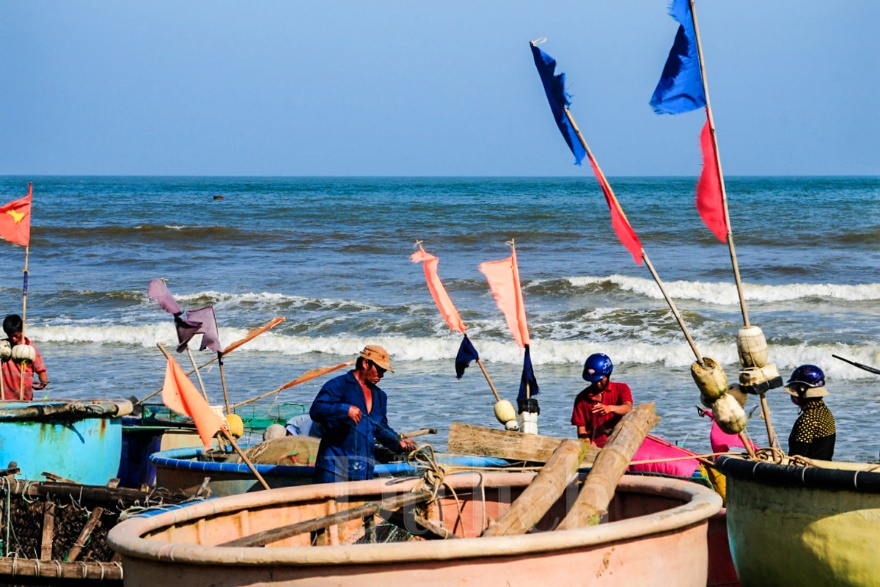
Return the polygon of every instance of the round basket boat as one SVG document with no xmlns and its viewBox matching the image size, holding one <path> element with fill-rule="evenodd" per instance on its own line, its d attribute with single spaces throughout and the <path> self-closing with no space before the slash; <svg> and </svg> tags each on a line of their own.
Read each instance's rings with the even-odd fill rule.
<svg viewBox="0 0 880 587">
<path fill-rule="evenodd" d="M 877 550 L 876 540 L 880 529 L 880 465 L 870 464 L 816 461 L 809 467 L 788 458 L 780 464 L 735 457 L 718 457 L 717 466 L 727 477 L 727 523 L 733 559 L 742 585 L 766 587 L 796 585 L 803 587 L 836 586 L 863 587 L 880 585 L 880 570 L 875 561 Z"/>
<path fill-rule="evenodd" d="M 534 473 L 467 473 L 447 476 L 435 502 L 394 513 L 383 511 L 381 504 L 413 494 L 421 480 L 392 481 L 382 480 L 292 487 L 214 499 L 149 518 L 129 520 L 112 529 L 107 541 L 122 557 L 128 587 L 180 584 L 224 586 L 257 584 L 326 586 L 335 585 L 499 585 L 636 585 L 704 587 L 708 567 L 707 520 L 721 509 L 721 497 L 706 488 L 683 480 L 624 476 L 602 524 L 571 530 L 552 530 L 577 497 L 578 485 L 575 481 L 528 535 L 479 537 L 491 519 L 498 519 L 534 478 Z M 349 514 L 365 511 L 377 513 L 360 518 Z"/>
</svg>

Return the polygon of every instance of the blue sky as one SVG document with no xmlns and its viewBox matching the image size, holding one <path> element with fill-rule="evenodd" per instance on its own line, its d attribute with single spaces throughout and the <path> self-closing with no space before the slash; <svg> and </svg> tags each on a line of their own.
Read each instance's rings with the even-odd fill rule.
<svg viewBox="0 0 880 587">
<path fill-rule="evenodd" d="M 574 97 L 571 110 L 606 175 L 698 175 L 701 164 L 697 135 L 706 117 L 699 111 L 677 116 L 655 116 L 648 103 L 678 26 L 667 14 L 667 0 L 447 1 L 440 3 L 405 1 L 195 0 L 142 2 L 37 0 L 0 2 L 0 175 L 239 175 L 566 176 L 590 172 L 576 166 L 554 124 L 528 49 L 529 39 L 549 37 L 542 48 L 556 58 Z M 880 3 L 875 0 L 738 0 L 697 0 L 697 11 L 723 168 L 726 175 L 880 175 L 880 119 L 875 112 L 880 94 Z"/>
</svg>

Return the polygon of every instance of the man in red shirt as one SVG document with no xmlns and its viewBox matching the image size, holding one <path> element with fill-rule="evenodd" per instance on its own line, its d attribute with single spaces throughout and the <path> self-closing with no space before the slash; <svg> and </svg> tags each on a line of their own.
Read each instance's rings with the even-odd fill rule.
<svg viewBox="0 0 880 587">
<path fill-rule="evenodd" d="M 22 400 L 32 401 L 34 389 L 39 390 L 45 388 L 48 383 L 47 371 L 39 351 L 34 346 L 34 360 L 25 362 L 23 376 L 24 380 L 22 389 L 22 366 L 20 362 L 10 358 L 5 358 L 2 362 L 2 376 L 4 400 L 18 400 L 23 388 Z M 10 347 L 18 345 L 31 345 L 30 340 L 23 337 L 23 322 L 20 316 L 14 314 L 6 316 L 2 323 L 3 329 L 7 336 Z M 36 374 L 36 381 L 33 380 Z"/>
<path fill-rule="evenodd" d="M 588 356 L 584 366 L 583 379 L 589 383 L 576 397 L 571 419 L 571 424 L 577 427 L 577 435 L 579 439 L 585 439 L 600 447 L 604 446 L 613 429 L 623 416 L 632 410 L 633 404 L 631 390 L 627 384 L 609 381 L 613 368 L 613 363 L 607 355 L 598 353 Z"/>
</svg>

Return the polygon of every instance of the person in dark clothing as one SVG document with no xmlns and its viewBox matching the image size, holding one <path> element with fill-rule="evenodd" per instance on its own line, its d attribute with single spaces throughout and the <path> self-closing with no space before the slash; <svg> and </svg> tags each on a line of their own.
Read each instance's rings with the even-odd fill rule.
<svg viewBox="0 0 880 587">
<path fill-rule="evenodd" d="M 836 425 L 834 417 L 822 398 L 829 393 L 825 387 L 825 373 L 816 365 L 803 365 L 796 368 L 789 379 L 785 389 L 792 396 L 792 400 L 800 409 L 800 414 L 793 426 L 789 439 L 789 456 L 797 455 L 812 459 L 832 461 L 836 439 Z"/>
<path fill-rule="evenodd" d="M 358 356 L 354 370 L 330 380 L 321 388 L 310 409 L 311 419 L 322 426 L 321 440 L 315 465 L 314 483 L 372 479 L 375 462 L 374 450 L 376 440 L 394 452 L 411 452 L 417 448 L 416 442 L 409 438 L 403 438 L 390 427 L 387 418 L 387 394 L 377 385 L 387 371 L 392 371 L 387 351 L 379 345 L 367 345 Z"/>
</svg>

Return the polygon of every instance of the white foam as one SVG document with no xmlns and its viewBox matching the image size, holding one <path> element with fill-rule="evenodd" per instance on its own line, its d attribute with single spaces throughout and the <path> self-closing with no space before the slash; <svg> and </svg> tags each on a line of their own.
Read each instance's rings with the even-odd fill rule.
<svg viewBox="0 0 880 587">
<path fill-rule="evenodd" d="M 442 337 L 412 337 L 394 336 L 350 337 L 346 336 L 313 338 L 268 332 L 251 341 L 238 352 L 275 353 L 285 355 L 327 354 L 343 360 L 352 358 L 365 344 L 379 344 L 387 348 L 396 361 L 453 361 L 462 339 L 457 333 Z M 689 345 L 683 340 L 664 344 L 618 341 L 603 343 L 584 340 L 555 341 L 551 340 L 532 340 L 531 353 L 533 365 L 579 365 L 590 353 L 603 352 L 611 356 L 616 364 L 671 369 L 688 369 L 695 359 Z M 785 378 L 798 365 L 809 363 L 821 366 L 830 379 L 849 380 L 878 377 L 831 357 L 836 354 L 857 362 L 880 368 L 880 350 L 874 345 L 819 344 L 815 345 L 771 345 L 768 349 L 770 359 Z M 28 332 L 38 346 L 43 343 L 78 344 L 87 343 L 110 346 L 127 345 L 154 347 L 158 341 L 170 349 L 176 346 L 176 336 L 172 323 L 164 323 L 140 326 L 66 326 L 34 327 Z M 522 351 L 510 340 L 484 340 L 472 335 L 472 341 L 484 361 L 505 364 L 522 364 Z M 732 337 L 730 342 L 699 345 L 702 356 L 711 356 L 724 365 L 729 377 L 734 378 L 739 369 L 735 341 Z M 246 329 L 226 328 L 221 331 L 223 345 L 227 345 L 245 336 Z M 198 335 L 190 345 L 196 350 L 200 341 Z"/>
<path fill-rule="evenodd" d="M 863 301 L 880 300 L 880 284 L 876 283 L 849 285 L 825 284 L 804 284 L 764 285 L 743 283 L 743 290 L 747 301 L 764 302 L 779 302 L 813 298 L 834 299 L 849 301 Z M 668 282 L 664 281 L 664 287 L 673 299 L 689 299 L 717 305 L 739 305 L 736 289 L 734 282 L 705 282 L 677 280 Z M 633 277 L 614 274 L 606 277 L 598 277 L 584 276 L 567 278 L 571 286 L 580 287 L 605 283 L 610 283 L 625 291 L 629 291 L 653 299 L 663 299 L 660 289 L 652 279 Z"/>
</svg>

